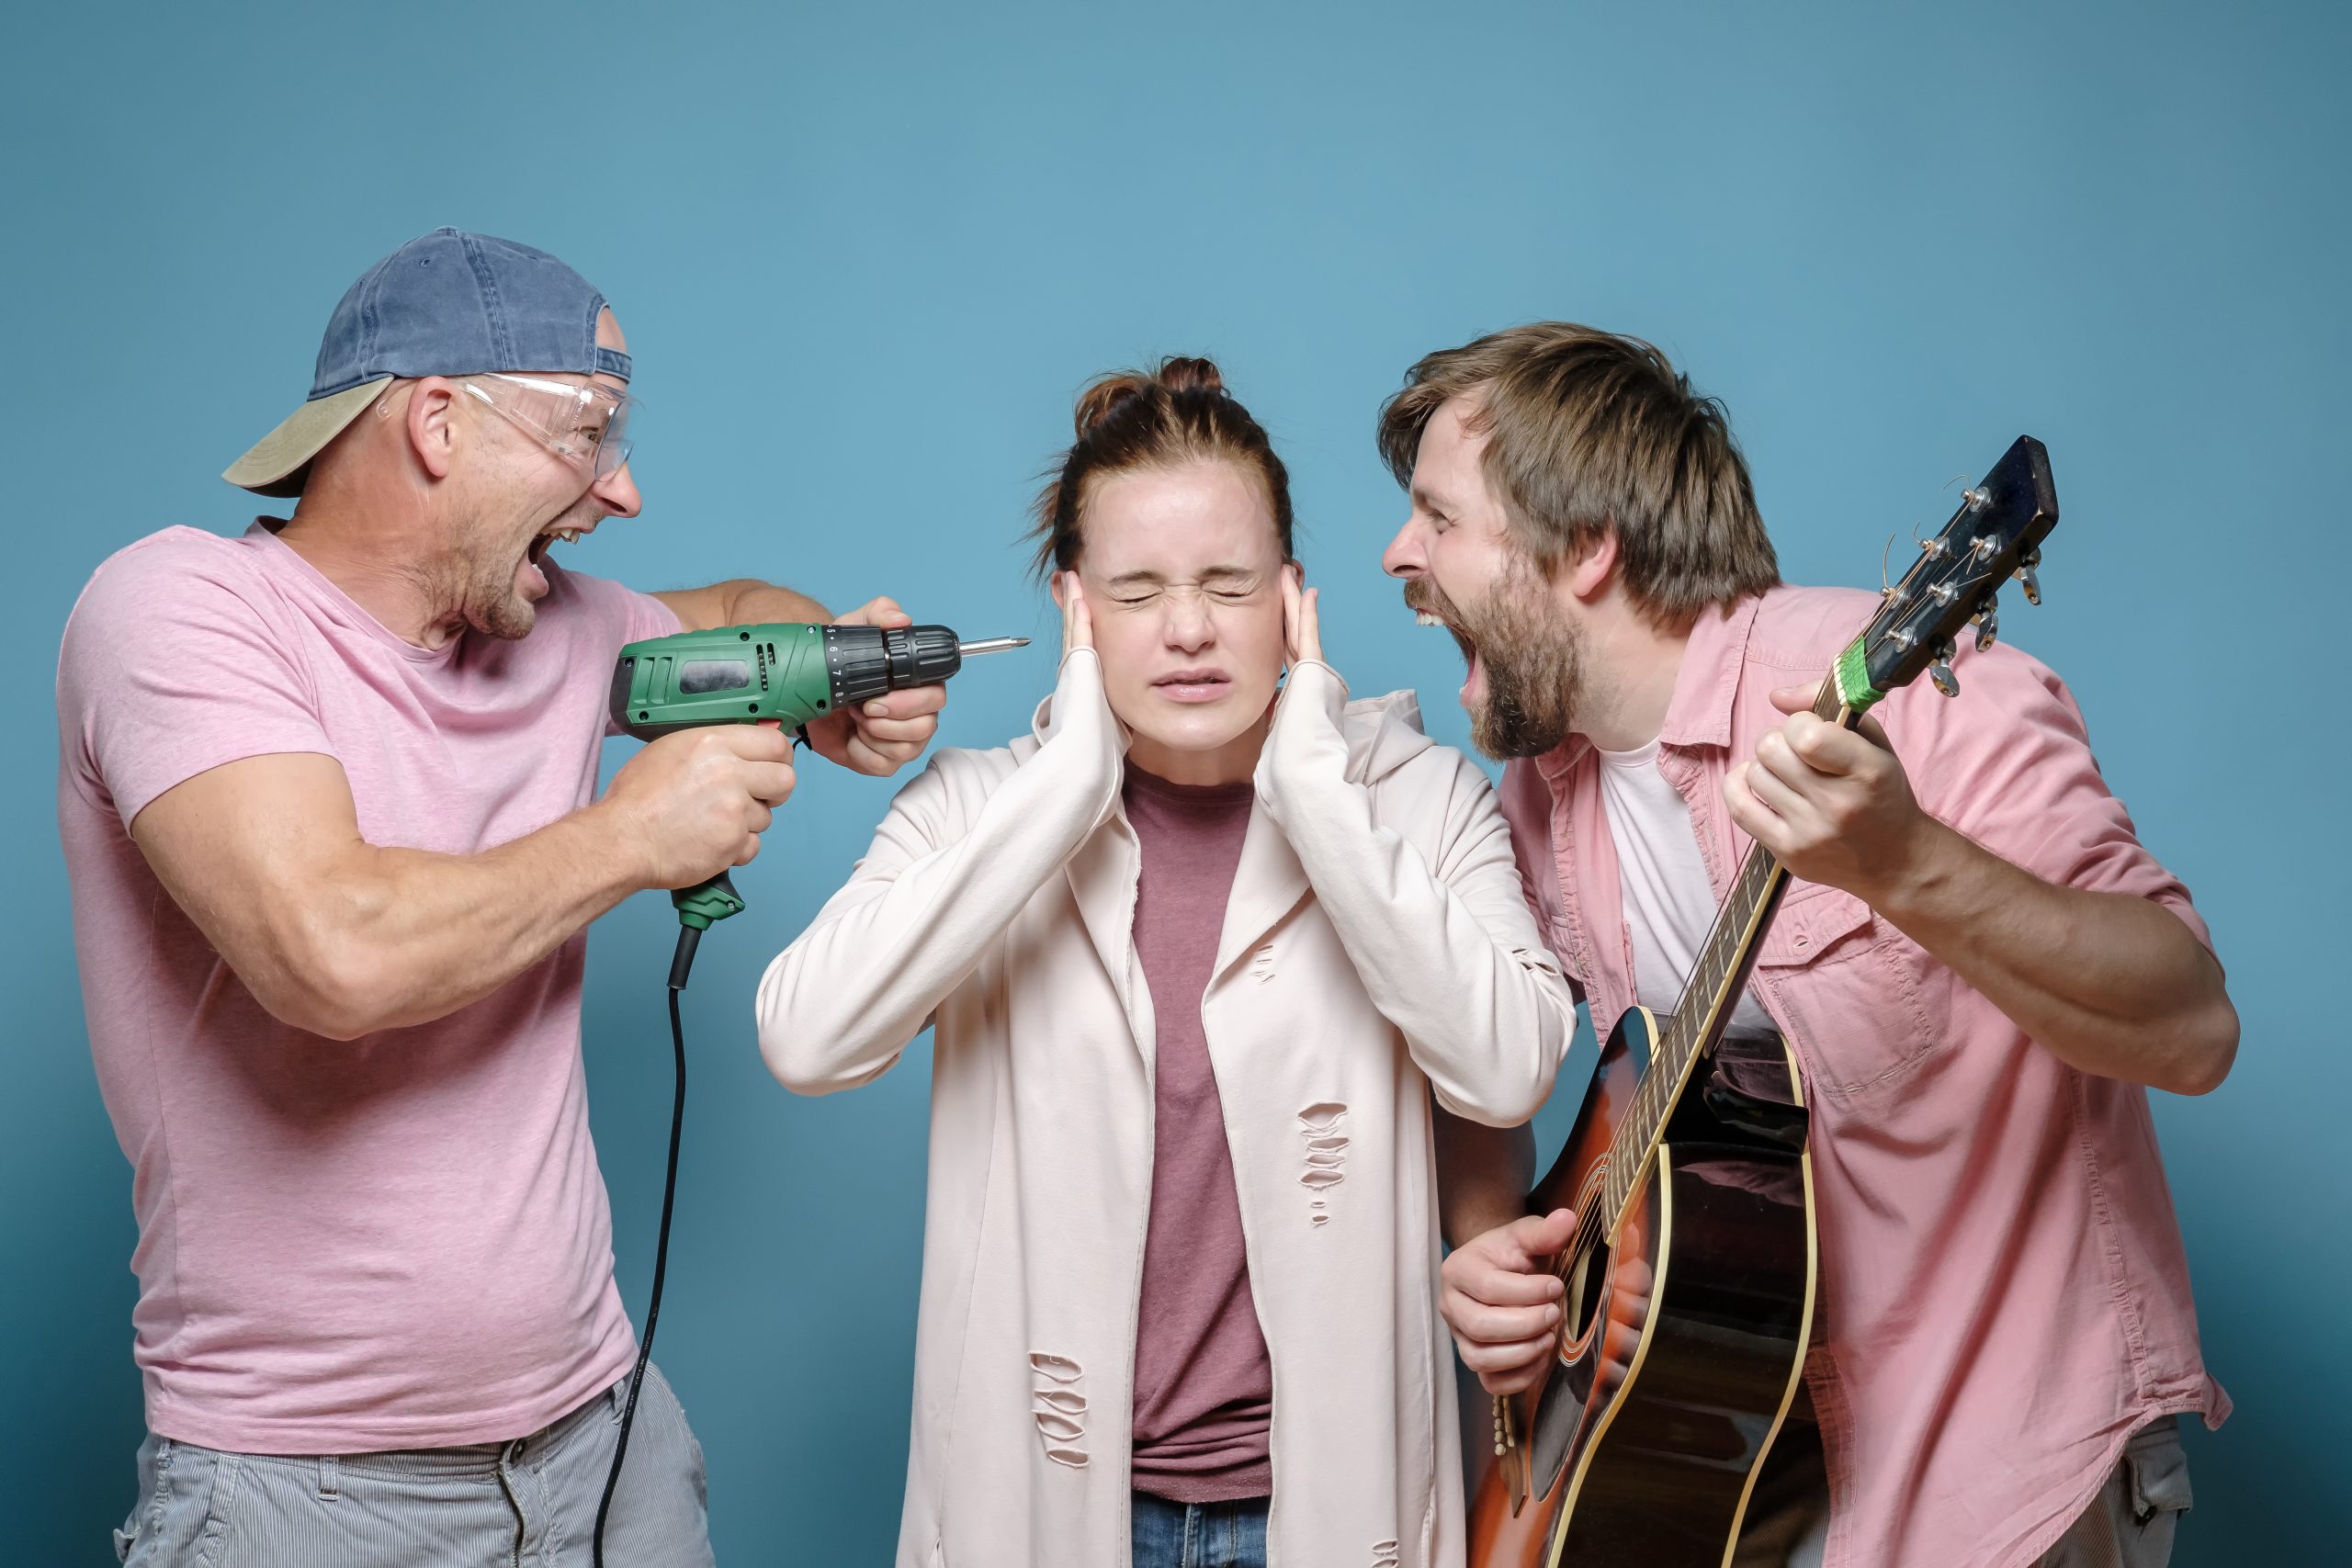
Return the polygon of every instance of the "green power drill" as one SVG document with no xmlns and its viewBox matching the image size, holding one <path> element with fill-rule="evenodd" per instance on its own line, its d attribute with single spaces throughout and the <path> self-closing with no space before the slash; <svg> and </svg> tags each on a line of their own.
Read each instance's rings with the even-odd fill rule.
<svg viewBox="0 0 2352 1568">
<path fill-rule="evenodd" d="M 931 625 L 890 628 L 774 622 L 695 631 L 629 643 L 622 648 L 610 687 L 610 715 L 616 727 L 642 740 L 710 724 L 778 722 L 806 743 L 805 725 L 893 691 L 942 682 L 958 671 L 965 658 L 1026 646 L 1025 637 L 964 642 L 946 626 Z M 698 933 L 745 908 L 724 872 L 702 884 L 673 893 L 684 932 Z M 695 937 L 681 934 L 684 955 L 690 960 Z"/>
</svg>

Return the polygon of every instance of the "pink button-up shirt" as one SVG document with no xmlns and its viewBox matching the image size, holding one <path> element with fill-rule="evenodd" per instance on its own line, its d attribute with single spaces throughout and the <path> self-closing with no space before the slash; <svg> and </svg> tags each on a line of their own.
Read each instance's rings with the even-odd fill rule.
<svg viewBox="0 0 2352 1568">
<path fill-rule="evenodd" d="M 2032 1042 L 1994 1005 L 1849 894 L 1797 880 L 1761 944 L 1751 991 L 1791 1042 L 1805 1082 L 1820 1253 L 1819 1319 L 1805 1372 L 1826 1448 L 1832 1506 L 1826 1568 L 1996 1568 L 2029 1563 L 2054 1543 L 2101 1486 L 2132 1432 L 2164 1413 L 2195 1411 L 2218 1427 L 2230 1404 L 2201 1361 L 2188 1270 L 2143 1089 L 2077 1071 Z M 1893 694 L 1877 710 L 1924 808 L 2000 856 L 2055 884 L 2154 899 L 2211 944 L 2185 888 L 2139 843 L 2125 808 L 2104 786 L 2074 701 L 2054 674 L 2022 652 L 1962 650 L 1955 701 L 1921 682 Z M 1783 587 L 1702 619 L 1690 639 L 1661 739 L 1659 768 L 1687 801 L 1718 897 L 1748 848 L 1720 795 L 1724 773 L 1783 718 L 1768 699 L 1774 687 L 1815 683 L 1877 607 L 1868 592 Z M 1597 765 L 1588 741 L 1574 736 L 1551 753 L 1508 768 L 1502 795 L 1528 890 L 1548 940 L 1580 985 L 1603 1033 L 1634 1000 L 1634 966 Z"/>
</svg>

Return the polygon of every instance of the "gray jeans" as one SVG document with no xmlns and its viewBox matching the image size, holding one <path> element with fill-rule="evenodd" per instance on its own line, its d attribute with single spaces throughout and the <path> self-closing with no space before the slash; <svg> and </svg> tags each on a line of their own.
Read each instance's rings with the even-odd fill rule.
<svg viewBox="0 0 2352 1568">
<path fill-rule="evenodd" d="M 150 1435 L 139 1452 L 140 1501 L 114 1539 L 119 1562 L 140 1568 L 587 1568 L 596 1512 L 616 1446 L 625 1381 L 540 1431 L 504 1443 L 338 1456 L 276 1456 L 225 1453 Z M 657 1369 L 649 1368 L 605 1532 L 606 1562 L 615 1568 L 711 1568 L 703 1457 L 675 1397 Z"/>
<path fill-rule="evenodd" d="M 2059 1541 L 2038 1560 L 2035 1568 L 2167 1568 L 2178 1517 L 2192 1503 L 2187 1467 L 2176 1418 L 2166 1415 L 2134 1433 L 2105 1485 Z M 1735 1568 L 1821 1568 L 1828 1527 L 1827 1493 L 1817 1431 L 1810 1423 L 1792 1423 L 1782 1432 L 1758 1485 L 1733 1562 Z"/>
</svg>

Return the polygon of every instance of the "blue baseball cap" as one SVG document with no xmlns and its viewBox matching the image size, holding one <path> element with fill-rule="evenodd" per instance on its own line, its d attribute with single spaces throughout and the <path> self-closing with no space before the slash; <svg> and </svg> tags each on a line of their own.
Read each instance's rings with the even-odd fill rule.
<svg viewBox="0 0 2352 1568">
<path fill-rule="evenodd" d="M 410 242 L 368 269 L 346 290 L 326 325 L 308 400 L 222 473 L 227 481 L 260 494 L 280 498 L 300 495 L 311 460 L 396 378 L 503 372 L 568 372 L 630 378 L 630 357 L 594 342 L 605 297 L 571 268 L 548 254 L 513 242 L 444 227 Z"/>
</svg>

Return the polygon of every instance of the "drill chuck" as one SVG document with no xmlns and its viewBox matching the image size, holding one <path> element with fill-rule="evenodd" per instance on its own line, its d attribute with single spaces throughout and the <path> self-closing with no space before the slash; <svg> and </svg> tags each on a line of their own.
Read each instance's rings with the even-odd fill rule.
<svg viewBox="0 0 2352 1568">
<path fill-rule="evenodd" d="M 833 705 L 860 703 L 899 689 L 943 682 L 959 671 L 963 658 L 957 635 L 944 626 L 928 625 L 894 628 L 831 626 L 823 628 L 825 655 Z"/>
</svg>

